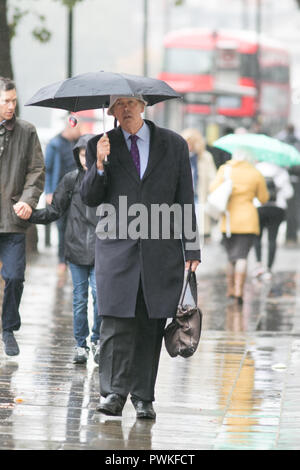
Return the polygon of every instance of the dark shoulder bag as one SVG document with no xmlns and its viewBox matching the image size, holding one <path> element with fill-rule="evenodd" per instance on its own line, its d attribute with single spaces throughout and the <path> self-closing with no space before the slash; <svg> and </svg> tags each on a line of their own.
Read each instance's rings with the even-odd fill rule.
<svg viewBox="0 0 300 470">
<path fill-rule="evenodd" d="M 202 313 L 197 304 L 197 284 L 195 272 L 189 270 L 187 276 L 180 302 L 178 306 L 176 316 L 172 321 L 165 329 L 164 334 L 165 346 L 168 352 L 171 357 L 181 356 L 187 358 L 193 355 L 198 346 L 201 334 L 202 320 Z M 183 305 L 185 295 L 188 284 L 189 284 L 193 298 L 195 302 L 195 306 L 187 305 Z"/>
</svg>

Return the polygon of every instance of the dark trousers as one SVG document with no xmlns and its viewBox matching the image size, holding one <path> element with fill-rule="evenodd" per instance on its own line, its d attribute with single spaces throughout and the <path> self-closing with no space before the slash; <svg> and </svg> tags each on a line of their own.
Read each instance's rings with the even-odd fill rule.
<svg viewBox="0 0 300 470">
<path fill-rule="evenodd" d="M 2 330 L 12 331 L 20 329 L 21 323 L 19 308 L 23 291 L 24 278 L 26 263 L 26 247 L 25 234 L 13 233 L 0 233 L 0 258 L 2 265 L 1 275 L 5 282 L 2 310 Z"/>
<path fill-rule="evenodd" d="M 101 339 L 99 372 L 100 376 L 100 393 L 104 397 L 111 393 L 117 393 L 124 397 L 130 394 L 145 401 L 154 401 L 154 391 L 160 355 L 165 323 L 167 319 L 149 319 L 141 287 L 140 286 L 137 297 L 136 309 L 134 318 L 102 317 L 100 335 Z"/>
<path fill-rule="evenodd" d="M 262 258 L 261 245 L 261 241 L 264 229 L 268 230 L 268 256 L 267 265 L 270 270 L 274 262 L 276 251 L 276 243 L 279 227 L 285 217 L 285 213 L 284 209 L 274 206 L 263 206 L 258 209 L 259 214 L 260 228 L 260 235 L 255 238 L 254 246 L 255 248 L 257 261 L 261 262 Z"/>
</svg>

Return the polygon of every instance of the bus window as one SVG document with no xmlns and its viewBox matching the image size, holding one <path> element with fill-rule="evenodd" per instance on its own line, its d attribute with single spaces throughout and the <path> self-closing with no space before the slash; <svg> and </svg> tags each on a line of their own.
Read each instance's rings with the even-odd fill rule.
<svg viewBox="0 0 300 470">
<path fill-rule="evenodd" d="M 190 49 L 172 48 L 167 48 L 165 52 L 165 56 L 164 71 L 169 73 L 182 74 L 210 74 L 213 66 L 213 52 L 209 50 Z"/>
<path fill-rule="evenodd" d="M 257 76 L 257 58 L 256 54 L 247 54 L 244 53 L 240 54 L 240 73 L 242 77 L 253 78 L 254 80 Z"/>
<path fill-rule="evenodd" d="M 277 82 L 278 83 L 287 83 L 289 80 L 289 68 L 285 66 L 277 65 L 273 65 L 275 66 L 263 67 L 261 69 L 260 76 L 262 81 L 273 83 Z"/>
</svg>

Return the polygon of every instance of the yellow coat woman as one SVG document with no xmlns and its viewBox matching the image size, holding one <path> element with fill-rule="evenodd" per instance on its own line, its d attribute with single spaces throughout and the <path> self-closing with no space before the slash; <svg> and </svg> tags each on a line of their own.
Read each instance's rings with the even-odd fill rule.
<svg viewBox="0 0 300 470">
<path fill-rule="evenodd" d="M 247 159 L 250 156 L 245 152 L 239 149 L 233 156 L 232 160 L 223 165 L 219 168 L 215 179 L 210 186 L 210 191 L 216 189 L 224 180 L 225 167 L 230 167 L 230 175 L 232 182 L 232 193 L 227 206 L 229 214 L 230 228 L 231 236 L 226 238 L 226 216 L 223 216 L 221 222 L 221 230 L 223 234 L 223 244 L 226 250 L 228 258 L 227 273 L 227 296 L 231 297 L 235 297 L 240 305 L 243 301 L 243 290 L 246 276 L 247 266 L 247 259 L 249 251 L 253 244 L 255 236 L 260 233 L 258 212 L 252 201 L 256 198 L 263 204 L 268 201 L 269 195 L 264 177 Z"/>
<path fill-rule="evenodd" d="M 264 177 L 249 161 L 233 159 L 220 167 L 218 171 L 215 179 L 210 186 L 210 191 L 216 189 L 224 180 L 224 175 L 225 167 L 229 166 L 231 170 L 230 175 L 233 184 L 232 193 L 227 206 L 230 217 L 230 229 L 232 234 L 252 234 L 259 235 L 260 231 L 258 212 L 253 203 L 255 197 L 263 204 L 268 201 L 269 197 Z M 222 233 L 226 233 L 226 220 L 224 215 L 221 221 L 221 229 Z"/>
</svg>

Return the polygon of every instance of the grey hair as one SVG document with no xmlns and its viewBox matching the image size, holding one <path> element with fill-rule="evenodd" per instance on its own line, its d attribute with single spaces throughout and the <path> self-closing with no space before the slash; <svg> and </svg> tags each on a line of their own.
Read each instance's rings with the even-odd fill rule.
<svg viewBox="0 0 300 470">
<path fill-rule="evenodd" d="M 7 78 L 0 76 L 0 92 L 3 91 L 7 91 L 11 90 L 16 89 L 16 88 L 15 84 L 13 80 L 9 78 Z"/>
</svg>

